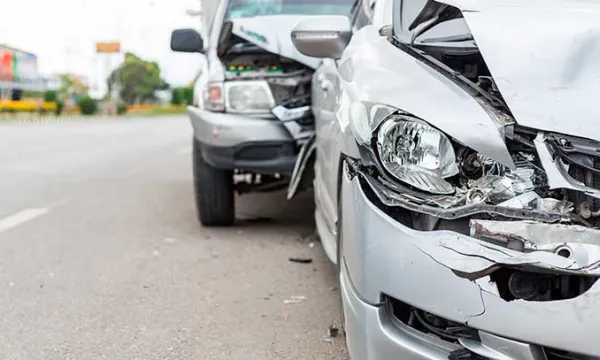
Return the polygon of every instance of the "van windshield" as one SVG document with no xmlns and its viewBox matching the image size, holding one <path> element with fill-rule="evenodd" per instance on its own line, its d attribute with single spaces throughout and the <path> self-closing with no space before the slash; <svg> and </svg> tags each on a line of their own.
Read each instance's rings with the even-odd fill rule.
<svg viewBox="0 0 600 360">
<path fill-rule="evenodd" d="M 239 18 L 243 18 L 268 15 L 349 15 L 352 5 L 355 0 L 230 0 L 227 8 L 227 12 L 225 17 L 227 20 Z"/>
</svg>

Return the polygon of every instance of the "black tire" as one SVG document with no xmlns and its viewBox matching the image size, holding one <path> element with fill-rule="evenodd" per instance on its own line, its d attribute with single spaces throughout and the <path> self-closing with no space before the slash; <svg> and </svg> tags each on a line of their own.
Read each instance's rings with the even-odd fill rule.
<svg viewBox="0 0 600 360">
<path fill-rule="evenodd" d="M 193 143 L 193 170 L 196 207 L 199 221 L 202 225 L 208 227 L 225 226 L 229 226 L 233 224 L 235 220 L 234 187 L 233 180 L 233 170 L 224 170 L 215 168 L 206 163 L 203 158 L 199 144 L 194 138 Z"/>
</svg>

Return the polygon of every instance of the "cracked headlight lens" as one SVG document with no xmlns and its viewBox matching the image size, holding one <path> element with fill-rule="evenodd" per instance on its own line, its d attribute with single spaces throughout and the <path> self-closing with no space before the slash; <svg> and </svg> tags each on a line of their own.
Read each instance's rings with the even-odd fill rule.
<svg viewBox="0 0 600 360">
<path fill-rule="evenodd" d="M 455 191 L 452 185 L 443 179 L 456 175 L 458 171 L 454 149 L 446 135 L 422 121 L 414 118 L 402 115 L 393 115 L 382 124 L 377 135 L 377 148 L 382 165 L 389 173 L 399 180 L 418 189 L 435 194 L 451 194 Z"/>
</svg>

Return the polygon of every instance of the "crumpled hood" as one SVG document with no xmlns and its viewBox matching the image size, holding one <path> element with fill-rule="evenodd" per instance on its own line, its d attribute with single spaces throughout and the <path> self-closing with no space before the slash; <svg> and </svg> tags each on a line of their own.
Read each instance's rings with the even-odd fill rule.
<svg viewBox="0 0 600 360">
<path fill-rule="evenodd" d="M 600 101 L 600 1 L 590 0 L 438 0 L 461 9 L 464 17 L 502 95 L 519 125 L 600 140 L 600 113 L 598 105 Z"/>
<path fill-rule="evenodd" d="M 292 42 L 291 35 L 292 30 L 299 21 L 311 17 L 304 15 L 270 15 L 248 18 L 232 19 L 233 26 L 232 33 L 268 51 L 297 61 L 305 65 L 315 69 L 321 64 L 321 59 L 306 56 L 300 53 L 295 47 Z"/>
</svg>

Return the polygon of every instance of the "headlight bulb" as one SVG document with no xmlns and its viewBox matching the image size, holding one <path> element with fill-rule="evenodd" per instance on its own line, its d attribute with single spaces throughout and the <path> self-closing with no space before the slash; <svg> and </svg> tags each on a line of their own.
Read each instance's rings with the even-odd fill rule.
<svg viewBox="0 0 600 360">
<path fill-rule="evenodd" d="M 403 115 L 391 115 L 380 127 L 377 137 L 377 148 L 382 165 L 388 172 L 399 180 L 418 189 L 435 194 L 454 194 L 454 187 L 444 179 L 456 175 L 458 171 L 454 149 L 448 138 L 443 133 L 418 119 Z"/>
</svg>

